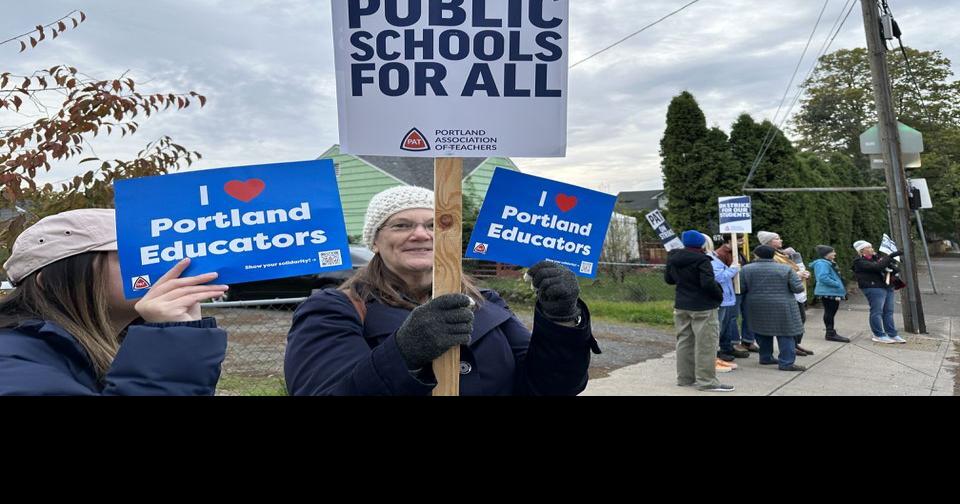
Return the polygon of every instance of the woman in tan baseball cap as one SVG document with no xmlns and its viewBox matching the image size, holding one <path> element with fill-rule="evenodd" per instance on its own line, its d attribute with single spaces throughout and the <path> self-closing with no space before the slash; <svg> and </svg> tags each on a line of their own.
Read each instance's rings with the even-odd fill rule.
<svg viewBox="0 0 960 504">
<path fill-rule="evenodd" d="M 3 268 L 16 289 L 0 301 L 0 395 L 213 395 L 226 349 L 226 335 L 213 318 L 201 318 L 199 302 L 223 295 L 227 285 L 205 285 L 216 278 L 216 273 L 180 278 L 190 259 L 183 260 L 157 281 L 140 301 L 124 298 L 117 251 L 115 216 L 113 209 L 82 209 L 48 216 L 22 232 Z"/>
</svg>

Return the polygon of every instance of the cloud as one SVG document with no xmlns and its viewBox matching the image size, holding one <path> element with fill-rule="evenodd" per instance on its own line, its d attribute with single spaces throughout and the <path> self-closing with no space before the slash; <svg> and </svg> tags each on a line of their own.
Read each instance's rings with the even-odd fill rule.
<svg viewBox="0 0 960 504">
<path fill-rule="evenodd" d="M 195 169 L 312 159 L 338 141 L 336 102 L 329 0 L 155 0 L 148 2 L 102 0 L 81 4 L 89 19 L 82 26 L 19 56 L 11 43 L 0 47 L 4 70 L 24 73 L 66 62 L 97 78 L 112 78 L 129 71 L 144 91 L 184 92 L 192 89 L 210 98 L 206 108 L 163 113 L 141 121 L 141 130 L 132 138 L 97 138 L 93 144 L 101 158 L 130 158 L 149 141 L 166 134 L 205 157 Z M 556 159 L 516 159 L 523 171 L 612 192 L 660 188 L 659 144 L 670 99 L 685 89 L 696 95 L 709 123 L 727 130 L 740 113 L 747 112 L 759 119 L 772 118 L 823 3 L 788 0 L 711 0 L 702 2 L 571 70 L 569 82 L 568 157 Z M 572 0 L 570 62 L 578 61 L 685 4 L 687 0 Z M 952 26 L 960 11 L 952 2 L 922 0 L 891 3 L 909 45 L 926 50 L 941 49 L 960 71 L 960 33 Z M 18 2 L 5 6 L 5 29 L 20 33 L 37 24 L 49 22 L 78 7 L 69 0 L 47 0 L 43 2 Z M 846 2 L 831 0 L 800 72 L 803 76 Z M 857 5 L 831 49 L 864 45 L 862 21 Z M 72 177 L 80 168 L 67 162 L 42 178 L 53 181 Z M 25 118 L 0 115 L 0 125 L 7 126 Z"/>
</svg>

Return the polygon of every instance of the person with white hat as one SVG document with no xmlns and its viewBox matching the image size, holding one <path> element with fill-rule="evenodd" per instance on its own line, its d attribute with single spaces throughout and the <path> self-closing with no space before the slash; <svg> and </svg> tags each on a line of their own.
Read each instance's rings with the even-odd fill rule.
<svg viewBox="0 0 960 504">
<path fill-rule="evenodd" d="M 209 285 L 217 273 L 179 278 L 190 262 L 186 258 L 161 277 L 139 301 L 125 299 L 118 260 L 115 215 L 113 209 L 84 209 L 64 212 L 42 219 L 18 235 L 4 269 L 16 289 L 0 301 L 0 395 L 213 395 L 226 349 L 226 332 L 217 328 L 214 318 L 201 318 L 199 302 L 221 296 L 228 288 L 224 285 Z"/>
<path fill-rule="evenodd" d="M 794 297 L 798 305 L 801 317 L 801 321 L 805 324 L 806 318 L 805 311 L 806 313 L 807 290 L 806 281 L 811 275 L 806 269 L 803 263 L 802 258 L 796 251 L 791 248 L 784 248 L 782 239 L 780 235 L 776 233 L 765 231 L 760 231 L 757 235 L 761 245 L 769 246 L 775 249 L 774 260 L 775 262 L 789 266 L 800 278 L 803 288 L 802 292 L 794 293 Z M 797 356 L 803 357 L 813 355 L 813 351 L 799 346 L 803 339 L 802 331 L 795 339 L 795 352 Z"/>
<path fill-rule="evenodd" d="M 860 240 L 854 243 L 854 248 L 859 254 L 853 263 L 852 268 L 858 282 L 858 286 L 867 298 L 870 306 L 869 317 L 870 328 L 873 334 L 872 341 L 877 343 L 886 344 L 906 343 L 906 340 L 899 336 L 895 327 L 894 316 L 895 299 L 893 286 L 886 283 L 885 274 L 888 269 L 894 269 L 892 260 L 903 253 L 899 251 L 881 258 L 876 254 L 871 243 Z"/>
<path fill-rule="evenodd" d="M 536 292 L 533 331 L 527 329 L 494 290 L 479 290 L 467 276 L 463 276 L 460 293 L 431 298 L 434 266 L 434 193 L 426 188 L 399 185 L 375 195 L 367 208 L 363 231 L 364 242 L 376 255 L 339 289 L 328 289 L 314 294 L 297 309 L 288 335 L 284 367 L 287 388 L 290 395 L 383 395 L 428 396 L 438 384 L 430 364 L 452 347 L 460 346 L 460 395 L 576 395 L 586 388 L 591 351 L 599 353 L 586 304 L 579 297 L 579 284 L 571 270 L 547 260 L 530 267 L 528 274 Z"/>
</svg>

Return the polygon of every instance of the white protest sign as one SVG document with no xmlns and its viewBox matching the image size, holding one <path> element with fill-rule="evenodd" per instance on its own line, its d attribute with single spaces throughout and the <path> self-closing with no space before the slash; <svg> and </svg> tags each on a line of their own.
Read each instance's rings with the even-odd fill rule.
<svg viewBox="0 0 960 504">
<path fill-rule="evenodd" d="M 563 157 L 566 149 L 569 0 L 336 0 L 332 2 L 341 152 L 355 154 L 416 157 L 482 157 L 503 156 L 526 157 Z"/>
<path fill-rule="evenodd" d="M 666 250 L 669 251 L 676 249 L 683 248 L 682 242 L 670 227 L 665 218 L 659 210 L 654 210 L 646 215 L 646 219 L 654 230 Z"/>
<path fill-rule="evenodd" d="M 748 196 L 732 196 L 730 197 L 719 197 L 719 231 L 724 234 L 735 233 L 752 233 L 752 215 L 751 198 Z"/>
<path fill-rule="evenodd" d="M 885 233 L 882 238 L 881 245 L 878 251 L 884 254 L 889 255 L 899 250 L 898 249 L 896 243 Z M 899 256 L 894 259 L 899 262 L 900 260 Z"/>
</svg>

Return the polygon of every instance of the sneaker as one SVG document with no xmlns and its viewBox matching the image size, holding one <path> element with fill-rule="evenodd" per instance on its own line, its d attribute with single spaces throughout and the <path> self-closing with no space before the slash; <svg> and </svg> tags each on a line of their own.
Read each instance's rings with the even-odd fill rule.
<svg viewBox="0 0 960 504">
<path fill-rule="evenodd" d="M 758 345 L 754 342 L 752 342 L 748 345 L 741 345 L 744 346 L 749 352 L 758 353 L 759 353 L 760 349 Z"/>
<path fill-rule="evenodd" d="M 745 349 L 741 350 L 735 347 L 733 351 L 729 353 L 732 355 L 736 358 L 747 358 L 751 355 L 749 351 Z"/>
<path fill-rule="evenodd" d="M 735 387 L 731 385 L 719 384 L 715 386 L 702 387 L 698 387 L 698 390 L 706 392 L 731 392 L 735 390 Z"/>
<path fill-rule="evenodd" d="M 677 386 L 682 387 L 691 387 L 695 385 L 695 382 L 691 382 L 689 383 L 677 383 Z"/>
<path fill-rule="evenodd" d="M 731 362 L 727 362 L 720 359 L 719 358 L 716 362 L 717 366 L 729 368 L 729 369 L 734 370 L 738 368 L 738 364 Z"/>
<path fill-rule="evenodd" d="M 773 359 L 775 360 L 764 362 L 766 361 L 760 361 L 759 364 L 762 365 L 777 365 L 779 364 L 779 360 L 777 359 Z"/>
<path fill-rule="evenodd" d="M 733 368 L 728 367 L 717 364 L 715 367 L 715 372 L 718 373 L 725 373 L 733 371 Z"/>
<path fill-rule="evenodd" d="M 893 336 L 895 337 L 891 338 L 895 343 L 902 344 L 906 344 L 907 342 L 906 340 L 899 336 Z"/>
<path fill-rule="evenodd" d="M 731 362 L 735 360 L 734 356 L 728 353 L 724 352 L 720 351 L 722 352 L 718 352 L 717 357 L 719 359 L 726 362 Z"/>
<path fill-rule="evenodd" d="M 878 343 L 887 344 L 895 344 L 896 342 L 895 340 L 886 336 L 879 337 L 875 336 L 871 337 L 871 341 Z"/>
</svg>

